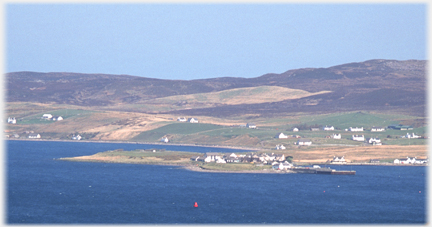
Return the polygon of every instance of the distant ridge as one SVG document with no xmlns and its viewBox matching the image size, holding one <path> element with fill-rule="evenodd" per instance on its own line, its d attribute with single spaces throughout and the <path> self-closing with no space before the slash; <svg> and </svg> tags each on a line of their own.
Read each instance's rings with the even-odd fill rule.
<svg viewBox="0 0 432 227">
<path fill-rule="evenodd" d="M 409 60 L 405 61 L 389 60 L 370 60 L 365 62 L 351 63 L 325 68 L 315 68 L 295 69 L 279 74 L 267 74 L 254 78 L 236 78 L 228 77 L 193 80 L 166 80 L 125 75 L 66 73 L 12 72 L 6 74 L 6 89 L 8 102 L 27 102 L 67 104 L 112 109 L 126 108 L 131 111 L 158 113 L 167 113 L 190 114 L 212 116 L 226 116 L 249 113 L 272 114 L 281 114 L 293 112 L 354 110 L 384 110 L 401 109 L 419 114 L 424 114 L 426 98 L 426 60 Z M 272 101 L 261 103 L 241 102 L 239 97 L 231 96 L 234 101 L 220 102 L 218 106 L 195 105 L 191 104 L 183 105 L 182 100 L 188 95 L 220 92 L 233 89 L 263 87 L 274 86 L 279 88 L 296 89 L 311 93 L 330 91 L 330 93 L 319 93 L 287 100 L 283 100 L 276 98 Z M 158 100 L 165 100 L 161 104 L 160 109 L 155 108 L 158 104 Z M 176 101 L 167 105 L 169 99 Z M 278 93 L 272 94 L 277 97 Z"/>
</svg>

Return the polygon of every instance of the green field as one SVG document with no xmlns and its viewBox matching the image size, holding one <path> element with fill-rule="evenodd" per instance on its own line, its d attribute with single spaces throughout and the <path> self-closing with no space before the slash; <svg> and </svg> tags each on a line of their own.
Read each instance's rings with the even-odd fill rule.
<svg viewBox="0 0 432 227">
<path fill-rule="evenodd" d="M 156 129 L 140 133 L 140 134 L 132 139 L 134 141 L 157 141 L 162 137 L 168 134 L 173 135 L 183 135 L 198 134 L 218 129 L 224 126 L 220 126 L 211 124 L 193 123 L 188 123 L 174 123 L 167 125 L 161 127 Z"/>
</svg>

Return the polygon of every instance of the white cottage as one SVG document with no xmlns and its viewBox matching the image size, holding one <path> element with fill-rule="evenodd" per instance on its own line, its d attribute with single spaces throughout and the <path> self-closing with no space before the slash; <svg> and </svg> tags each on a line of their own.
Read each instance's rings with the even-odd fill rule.
<svg viewBox="0 0 432 227">
<path fill-rule="evenodd" d="M 281 139 L 285 139 L 289 137 L 283 133 L 280 133 L 276 135 L 275 138 Z"/>
<path fill-rule="evenodd" d="M 368 141 L 368 143 L 372 144 L 375 143 L 381 143 L 381 140 L 378 138 L 370 138 Z"/>
<path fill-rule="evenodd" d="M 204 158 L 204 161 L 207 162 L 215 162 L 216 160 L 221 158 L 221 157 L 218 153 L 212 152 L 207 152 Z"/>
<path fill-rule="evenodd" d="M 8 118 L 8 123 L 11 124 L 16 124 L 16 120 L 14 116 L 13 118 L 11 117 Z"/>
<path fill-rule="evenodd" d="M 338 157 L 334 156 L 333 161 L 332 159 L 331 163 L 339 164 L 343 164 L 346 163 L 346 159 L 345 161 L 344 156 L 340 157 Z"/>
<path fill-rule="evenodd" d="M 357 141 L 365 141 L 364 135 L 352 135 L 352 140 Z"/>
<path fill-rule="evenodd" d="M 349 127 L 349 131 L 363 131 L 363 127 Z"/>
<path fill-rule="evenodd" d="M 334 139 L 341 139 L 341 134 L 333 134 L 332 137 Z"/>
<path fill-rule="evenodd" d="M 40 134 L 30 133 L 28 137 L 28 138 L 32 139 L 36 139 L 41 138 L 41 135 Z"/>
<path fill-rule="evenodd" d="M 282 149 L 283 150 L 287 148 L 283 145 L 281 144 L 277 144 L 279 145 L 276 145 L 276 150 L 278 150 Z"/>
<path fill-rule="evenodd" d="M 79 135 L 74 136 L 76 135 L 72 136 L 72 140 L 80 140 L 83 138 Z"/>
<path fill-rule="evenodd" d="M 385 131 L 385 128 L 381 127 L 372 127 L 371 130 L 371 132 L 381 132 Z"/>
<path fill-rule="evenodd" d="M 53 116 L 50 114 L 43 114 L 42 119 L 51 119 Z"/>
<path fill-rule="evenodd" d="M 306 146 L 310 146 L 312 143 L 312 141 L 308 139 L 300 139 L 297 141 L 297 145 Z"/>
<path fill-rule="evenodd" d="M 198 123 L 199 122 L 198 119 L 194 118 L 190 118 L 187 120 L 191 123 Z"/>
<path fill-rule="evenodd" d="M 334 127 L 333 126 L 329 126 L 325 125 L 327 126 L 323 127 L 323 130 L 328 131 L 333 131 L 334 129 Z"/>
<path fill-rule="evenodd" d="M 256 125 L 253 123 L 247 123 L 246 126 L 247 128 L 256 129 Z"/>
</svg>

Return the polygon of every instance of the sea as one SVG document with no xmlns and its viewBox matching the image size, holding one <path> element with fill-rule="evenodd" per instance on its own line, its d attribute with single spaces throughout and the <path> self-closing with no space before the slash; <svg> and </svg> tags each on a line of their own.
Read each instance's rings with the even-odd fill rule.
<svg viewBox="0 0 432 227">
<path fill-rule="evenodd" d="M 331 166 L 331 168 L 342 170 L 355 170 L 357 175 L 281 174 L 195 172 L 174 166 L 78 162 L 61 161 L 57 158 L 90 155 L 100 152 L 117 149 L 132 150 L 137 149 L 164 148 L 169 150 L 199 152 L 246 152 L 241 150 L 208 147 L 115 143 L 28 141 L 5 140 L 5 171 L 5 224 L 152 224 L 156 225 L 187 224 L 378 224 L 428 224 L 427 209 L 426 166 Z"/>
</svg>

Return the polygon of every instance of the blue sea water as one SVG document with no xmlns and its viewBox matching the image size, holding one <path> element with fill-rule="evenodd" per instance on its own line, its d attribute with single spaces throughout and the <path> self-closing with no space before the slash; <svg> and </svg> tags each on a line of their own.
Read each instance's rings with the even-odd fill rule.
<svg viewBox="0 0 432 227">
<path fill-rule="evenodd" d="M 171 166 L 165 166 L 130 164 L 116 164 L 60 161 L 55 158 L 95 154 L 103 151 L 117 149 L 132 150 L 142 148 L 166 148 L 171 150 L 203 152 L 238 152 L 240 151 L 218 148 L 131 144 L 29 141 L 7 141 L 6 187 L 6 222 L 10 224 L 178 224 L 363 224 L 394 224 L 398 223 L 423 224 L 427 222 L 426 207 L 426 167 L 364 166 L 331 166 L 336 169 L 357 170 L 356 175 L 276 174 L 217 173 L 195 172 Z M 192 207 L 197 201 L 199 208 Z"/>
</svg>

